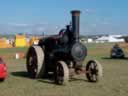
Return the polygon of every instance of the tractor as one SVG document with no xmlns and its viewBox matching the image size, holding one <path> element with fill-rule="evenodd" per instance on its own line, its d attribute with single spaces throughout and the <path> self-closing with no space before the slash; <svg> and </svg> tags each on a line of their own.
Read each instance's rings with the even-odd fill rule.
<svg viewBox="0 0 128 96">
<path fill-rule="evenodd" d="M 90 82 L 97 82 L 102 76 L 102 68 L 101 64 L 97 61 L 96 60 L 92 60 L 88 61 L 88 62 L 84 68 L 84 62 L 85 58 L 87 55 L 87 49 L 85 45 L 81 43 L 80 42 L 79 24 L 80 18 L 80 13 L 82 13 L 78 10 L 71 10 L 72 20 L 70 25 L 67 25 L 65 29 L 61 29 L 58 35 L 52 35 L 44 37 L 40 39 L 38 45 L 34 45 L 29 47 L 26 58 L 26 65 L 28 73 L 31 78 L 40 78 L 47 77 L 51 73 L 56 84 L 62 85 L 63 84 L 67 84 L 72 77 L 76 75 L 85 74 L 85 75 Z"/>
</svg>

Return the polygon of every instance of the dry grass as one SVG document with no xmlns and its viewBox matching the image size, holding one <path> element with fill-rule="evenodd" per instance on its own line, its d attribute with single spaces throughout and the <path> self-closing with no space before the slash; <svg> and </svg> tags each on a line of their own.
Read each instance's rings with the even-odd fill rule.
<svg viewBox="0 0 128 96">
<path fill-rule="evenodd" d="M 100 82 L 96 83 L 92 83 L 88 82 L 84 76 L 80 76 L 80 79 L 82 80 L 76 80 L 70 81 L 68 85 L 64 86 L 60 86 L 53 84 L 53 82 L 49 80 L 42 80 L 44 79 L 37 80 L 33 80 L 28 78 L 27 76 L 25 64 L 25 59 L 17 60 L 13 59 L 15 58 L 10 58 L 6 59 L 6 61 L 8 69 L 8 76 L 5 81 L 0 83 L 0 96 L 127 96 L 128 94 L 128 59 L 119 59 L 113 60 L 115 59 L 110 59 L 109 56 L 110 48 L 111 48 L 113 44 L 89 44 L 87 45 L 88 49 L 88 55 L 86 59 L 85 58 L 85 63 L 90 59 L 96 59 L 102 64 L 104 71 L 104 76 L 102 80 Z M 12 54 L 16 51 L 25 51 L 26 53 L 26 48 L 22 49 L 19 48 L 14 50 L 12 49 L 7 50 L 0 49 L 0 52 L 5 55 L 8 53 L 12 53 Z"/>
</svg>

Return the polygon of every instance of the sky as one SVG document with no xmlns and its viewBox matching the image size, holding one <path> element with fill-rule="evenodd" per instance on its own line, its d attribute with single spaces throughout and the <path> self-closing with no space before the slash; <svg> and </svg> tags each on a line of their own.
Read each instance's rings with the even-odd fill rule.
<svg viewBox="0 0 128 96">
<path fill-rule="evenodd" d="M 128 26 L 127 28 L 128 22 L 128 11 L 127 13 L 128 7 L 128 0 L 0 0 L 0 34 L 4 34 L 2 33 L 9 34 L 23 33 L 42 34 L 43 32 L 46 34 L 57 34 L 63 27 L 64 29 L 67 24 L 70 24 L 71 18 L 70 10 L 79 10 L 81 11 L 80 20 L 80 32 L 82 35 L 86 35 L 107 34 L 128 34 Z"/>
</svg>

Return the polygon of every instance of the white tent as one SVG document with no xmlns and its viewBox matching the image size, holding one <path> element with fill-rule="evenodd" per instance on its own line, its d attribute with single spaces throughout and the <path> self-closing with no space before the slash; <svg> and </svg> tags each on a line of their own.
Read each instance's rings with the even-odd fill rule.
<svg viewBox="0 0 128 96">
<path fill-rule="evenodd" d="M 115 38 L 117 37 L 114 35 L 110 35 L 108 36 L 103 36 L 97 39 L 96 38 L 96 42 L 102 42 L 100 43 L 107 42 L 124 42 L 124 39 Z"/>
</svg>

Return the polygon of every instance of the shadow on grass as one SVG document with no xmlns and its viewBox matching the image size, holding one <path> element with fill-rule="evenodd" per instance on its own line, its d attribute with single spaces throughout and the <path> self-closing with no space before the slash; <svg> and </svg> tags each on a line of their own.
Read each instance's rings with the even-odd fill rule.
<svg viewBox="0 0 128 96">
<path fill-rule="evenodd" d="M 45 79 L 38 79 L 38 81 L 43 83 L 52 84 L 60 86 L 61 85 L 56 84 L 53 78 L 51 79 L 47 79 L 49 78 Z M 74 82 L 80 81 L 83 82 L 89 82 L 88 80 L 77 78 L 71 78 L 69 81 L 69 83 Z M 92 82 L 90 82 L 90 83 L 91 83 Z"/>
<path fill-rule="evenodd" d="M 30 78 L 28 72 L 24 71 L 19 71 L 15 72 L 11 72 L 12 75 L 17 77 L 28 78 L 33 80 L 35 79 Z M 43 83 L 51 84 L 55 84 L 54 80 L 54 76 L 52 75 L 50 75 L 44 78 L 38 79 L 36 80 Z M 69 82 L 75 82 L 80 81 L 89 82 L 89 81 L 81 78 L 75 77 L 74 79 L 74 77 L 70 79 Z"/>
<path fill-rule="evenodd" d="M 50 84 L 55 84 L 53 79 L 38 79 L 39 82 Z"/>
<path fill-rule="evenodd" d="M 28 73 L 29 72 L 23 71 L 18 71 L 16 72 L 11 72 L 11 75 L 18 77 L 27 78 L 34 80 L 32 77 L 31 79 Z M 51 76 L 43 78 L 40 79 L 37 79 L 37 81 L 50 84 L 54 84 L 53 79 L 52 80 Z"/>
<path fill-rule="evenodd" d="M 112 60 L 128 60 L 128 57 L 122 58 L 115 58 L 107 57 L 103 57 L 100 59 Z"/>
<path fill-rule="evenodd" d="M 19 71 L 15 72 L 11 72 L 12 75 L 18 77 L 29 78 L 29 76 L 28 72 L 24 71 Z"/>
<path fill-rule="evenodd" d="M 40 82 L 50 84 L 54 84 L 54 75 L 47 74 L 46 76 L 40 79 L 36 79 Z"/>
<path fill-rule="evenodd" d="M 77 75 L 75 74 L 69 78 L 69 82 L 80 81 L 88 81 L 86 80 L 85 79 L 87 77 L 85 76 L 81 76 L 84 74 L 80 75 L 82 74 Z M 85 78 L 82 78 L 84 77 L 85 77 Z"/>
</svg>

